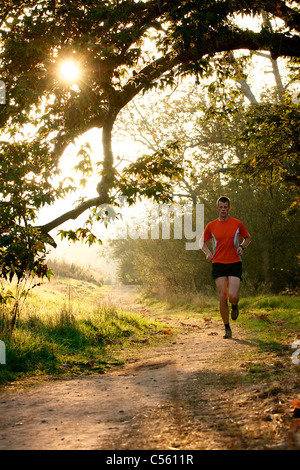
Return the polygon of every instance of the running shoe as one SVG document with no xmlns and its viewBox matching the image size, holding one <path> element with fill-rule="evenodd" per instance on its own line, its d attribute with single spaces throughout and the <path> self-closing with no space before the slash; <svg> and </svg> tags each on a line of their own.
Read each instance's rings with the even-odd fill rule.
<svg viewBox="0 0 300 470">
<path fill-rule="evenodd" d="M 233 308 L 233 307 L 232 305 L 231 316 L 232 320 L 236 320 L 238 318 L 239 314 L 239 309 L 238 305 L 234 306 L 237 308 Z"/>
<path fill-rule="evenodd" d="M 230 326 L 229 328 L 225 328 L 225 335 L 222 337 L 225 339 L 231 338 L 232 336 L 232 332 Z"/>
</svg>

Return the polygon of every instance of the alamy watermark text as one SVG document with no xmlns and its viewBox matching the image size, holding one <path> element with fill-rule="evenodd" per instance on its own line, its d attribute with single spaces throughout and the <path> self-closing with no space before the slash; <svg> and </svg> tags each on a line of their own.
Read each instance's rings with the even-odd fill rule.
<svg viewBox="0 0 300 470">
<path fill-rule="evenodd" d="M 101 205 L 98 210 L 97 215 L 105 218 L 107 222 L 119 218 L 117 230 L 116 239 L 150 239 L 154 240 L 161 239 L 166 240 L 175 239 L 184 239 L 186 250 L 199 250 L 199 243 L 204 227 L 204 204 L 191 205 L 167 204 L 156 205 L 144 210 L 142 214 L 132 216 L 128 216 L 126 203 L 127 197 L 121 197 L 117 208 L 108 204 Z"/>
</svg>

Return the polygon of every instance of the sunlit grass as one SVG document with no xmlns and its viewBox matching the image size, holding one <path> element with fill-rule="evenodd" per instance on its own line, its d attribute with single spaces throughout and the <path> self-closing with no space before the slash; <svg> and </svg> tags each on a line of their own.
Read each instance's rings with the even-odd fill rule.
<svg viewBox="0 0 300 470">
<path fill-rule="evenodd" d="M 70 290 L 70 281 L 59 281 L 59 289 L 54 289 L 53 283 L 40 289 L 34 289 L 28 298 L 20 314 L 16 325 L 12 333 L 2 328 L 0 339 L 4 341 L 6 346 L 6 365 L 0 365 L 0 384 L 34 375 L 52 375 L 57 376 L 104 372 L 107 368 L 119 363 L 117 350 L 126 347 L 133 347 L 138 344 L 142 344 L 143 339 L 149 338 L 150 334 L 160 329 L 163 325 L 141 315 L 120 310 L 106 303 L 101 303 L 103 289 L 77 280 L 75 292 Z M 89 295 L 92 289 L 93 295 Z"/>
<path fill-rule="evenodd" d="M 182 318 L 188 315 L 191 317 L 197 317 L 203 313 L 207 315 L 208 313 L 213 316 L 218 316 L 218 301 L 216 297 L 211 295 L 199 293 L 165 295 L 158 298 L 148 293 L 145 293 L 142 298 L 146 302 L 149 307 L 155 311 L 157 315 L 164 315 L 167 313 L 174 317 Z"/>
<path fill-rule="evenodd" d="M 242 313 L 239 319 L 239 324 L 253 336 L 263 349 L 283 350 L 290 347 L 293 342 L 300 334 L 300 298 L 296 296 L 261 296 L 254 298 L 245 298 L 240 301 L 240 308 Z"/>
</svg>

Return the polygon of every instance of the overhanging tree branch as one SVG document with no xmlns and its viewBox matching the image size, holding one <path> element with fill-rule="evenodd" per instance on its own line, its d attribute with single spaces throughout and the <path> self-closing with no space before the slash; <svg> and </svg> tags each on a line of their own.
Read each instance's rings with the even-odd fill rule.
<svg viewBox="0 0 300 470">
<path fill-rule="evenodd" d="M 77 219 L 80 215 L 89 209 L 93 207 L 97 207 L 106 201 L 103 199 L 102 201 L 101 197 L 97 197 L 88 200 L 82 203 L 74 209 L 63 214 L 52 221 L 42 226 L 37 227 L 42 233 L 47 234 L 54 229 L 58 227 L 69 220 L 73 220 Z"/>
<path fill-rule="evenodd" d="M 270 31 L 264 31 L 257 33 L 250 31 L 243 31 L 231 26 L 222 26 L 221 31 L 209 30 L 205 36 L 197 39 L 197 45 L 192 45 L 180 51 L 172 50 L 163 56 L 146 65 L 141 71 L 131 78 L 127 84 L 120 90 L 114 89 L 111 81 L 113 73 L 122 63 L 121 57 L 125 57 L 125 50 L 121 51 L 121 56 L 117 54 L 102 62 L 110 66 L 102 71 L 101 83 L 107 84 L 106 92 L 109 98 L 109 108 L 106 112 L 93 117 L 82 126 L 78 127 L 78 134 L 86 129 L 96 126 L 103 129 L 103 148 L 104 158 L 102 178 L 97 188 L 99 196 L 83 203 L 79 206 L 45 225 L 43 229 L 47 232 L 70 219 L 75 219 L 86 210 L 93 206 L 101 204 L 108 201 L 109 193 L 114 184 L 113 154 L 111 148 L 111 134 L 114 122 L 120 110 L 136 96 L 140 91 L 145 90 L 162 77 L 165 73 L 176 70 L 180 75 L 181 71 L 177 69 L 184 65 L 186 71 L 196 63 L 202 59 L 224 51 L 243 49 L 258 51 L 269 50 L 273 58 L 281 56 L 300 57 L 300 39 L 297 35 L 289 37 L 282 33 L 274 33 Z M 160 2 L 160 8 L 157 10 L 157 3 L 153 0 L 147 6 L 147 15 L 145 12 L 146 4 L 135 6 L 143 10 L 144 20 L 138 19 L 136 24 L 140 30 L 134 38 L 133 29 L 131 35 L 127 37 L 126 50 L 128 50 L 131 43 L 141 36 L 141 30 L 170 9 L 171 1 L 165 0 Z M 296 28 L 300 17 L 298 12 L 286 6 L 284 2 L 277 0 L 265 2 L 254 2 L 256 6 L 280 17 L 290 25 Z M 54 153 L 61 156 L 70 140 L 62 135 L 57 140 Z"/>
<path fill-rule="evenodd" d="M 281 18 L 285 22 L 288 27 L 293 28 L 297 31 L 300 31 L 300 13 L 292 8 L 286 5 L 285 1 L 277 0 L 269 0 L 264 2 L 258 1 L 252 2 L 258 7 L 267 12 L 272 14 L 276 17 Z"/>
</svg>

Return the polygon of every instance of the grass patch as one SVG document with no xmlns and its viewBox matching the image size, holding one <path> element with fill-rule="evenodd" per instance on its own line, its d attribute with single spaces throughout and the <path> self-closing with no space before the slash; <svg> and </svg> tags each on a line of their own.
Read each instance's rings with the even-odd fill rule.
<svg viewBox="0 0 300 470">
<path fill-rule="evenodd" d="M 117 351 L 125 347 L 134 347 L 148 343 L 147 339 L 151 334 L 160 330 L 163 325 L 141 315 L 119 310 L 112 305 L 98 303 L 102 296 L 102 288 L 93 286 L 91 297 L 91 286 L 87 283 L 76 284 L 76 290 L 75 301 L 68 285 L 61 280 L 57 289 L 53 289 L 53 285 L 32 291 L 24 306 L 12 333 L 7 331 L 3 327 L 0 333 L 0 339 L 5 342 L 6 350 L 6 364 L 0 365 L 0 385 L 33 376 L 44 375 L 60 376 L 97 373 L 105 372 L 107 368 L 120 363 Z M 76 296 L 80 291 L 80 299 Z M 6 313 L 2 310 L 2 316 Z"/>
<path fill-rule="evenodd" d="M 184 318 L 187 316 L 198 318 L 202 314 L 206 315 L 208 314 L 214 317 L 219 317 L 218 308 L 218 299 L 214 296 L 210 296 L 206 294 L 196 293 L 197 294 L 192 293 L 177 295 L 174 294 L 170 295 L 163 294 L 160 298 L 148 293 L 146 293 L 142 296 L 142 300 L 146 303 L 148 307 L 155 311 L 156 314 L 164 316 L 167 314 L 173 317 Z"/>
<path fill-rule="evenodd" d="M 263 296 L 241 298 L 239 304 L 241 313 L 237 322 L 238 325 L 247 330 L 262 349 L 269 348 L 276 351 L 290 347 L 293 341 L 300 338 L 300 296 L 276 295 L 265 295 Z M 167 297 L 163 300 L 147 296 L 144 299 L 151 308 L 163 315 L 167 313 L 171 316 L 184 318 L 186 316 L 198 318 L 208 315 L 215 319 L 222 321 L 219 312 L 218 300 L 216 296 L 209 297 L 201 294 L 196 294 L 189 297 L 185 296 Z"/>
<path fill-rule="evenodd" d="M 240 308 L 242 313 L 239 319 L 239 324 L 251 333 L 260 348 L 265 350 L 266 349 L 277 352 L 283 352 L 290 348 L 292 343 L 300 336 L 300 298 L 287 296 L 261 296 L 256 298 L 245 298 L 240 301 Z"/>
</svg>

